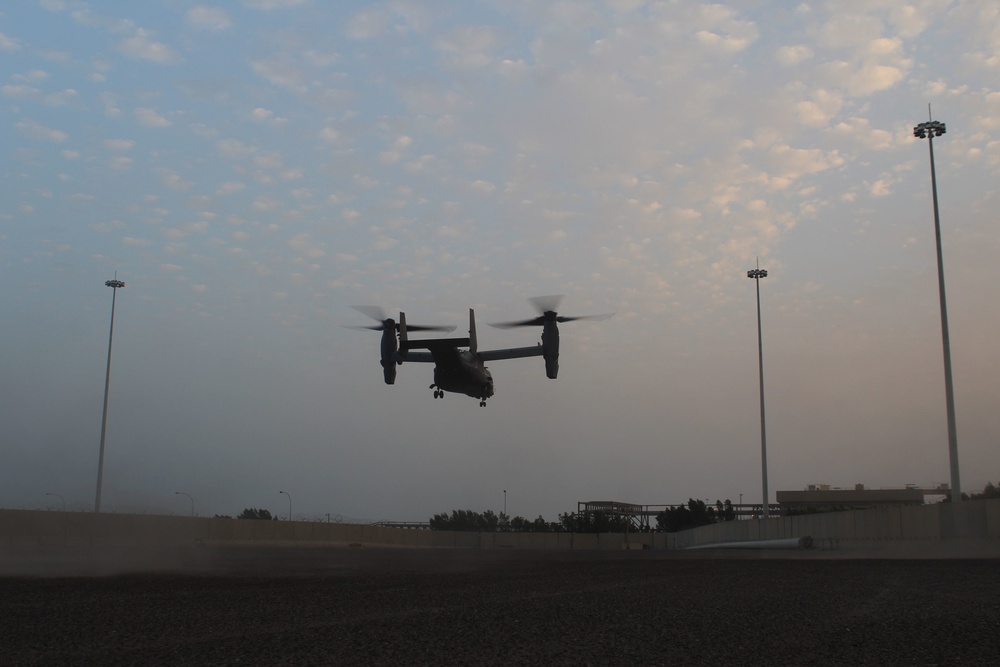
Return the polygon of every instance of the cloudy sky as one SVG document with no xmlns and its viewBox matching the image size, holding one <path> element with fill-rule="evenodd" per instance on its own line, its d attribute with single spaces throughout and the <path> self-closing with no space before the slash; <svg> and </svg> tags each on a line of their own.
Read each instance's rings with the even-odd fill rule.
<svg viewBox="0 0 1000 667">
<path fill-rule="evenodd" d="M 1 507 L 56 508 L 93 509 L 95 491 L 113 276 L 128 284 L 118 291 L 102 506 L 106 511 L 183 513 L 218 514 L 259 506 L 293 516 L 416 521 L 454 509 L 502 511 L 551 520 L 591 499 L 665 505 L 697 498 L 761 501 L 761 471 L 755 289 L 745 273 L 760 260 L 768 453 L 770 493 L 816 483 L 886 487 L 949 482 L 946 413 L 928 147 L 911 132 L 932 111 L 949 129 L 936 143 L 962 482 L 968 492 L 1000 478 L 1000 298 L 997 176 L 1000 171 L 1000 6 L 993 0 L 845 0 L 794 3 L 609 0 L 382 1 L 246 0 L 240 2 L 27 0 L 0 6 L 0 339 Z M 540 331 L 491 329 L 485 323 L 530 317 L 529 296 L 562 294 L 565 315 L 616 312 L 611 320 L 563 325 L 560 378 L 548 381 L 540 358 L 492 362 L 497 393 L 484 408 L 463 395 L 433 400 L 431 365 L 403 365 L 395 386 L 382 384 L 378 335 L 344 328 L 370 322 L 350 305 L 371 303 L 419 322 L 466 325 L 468 308 L 476 308 L 481 348 L 534 345 Z"/>
</svg>

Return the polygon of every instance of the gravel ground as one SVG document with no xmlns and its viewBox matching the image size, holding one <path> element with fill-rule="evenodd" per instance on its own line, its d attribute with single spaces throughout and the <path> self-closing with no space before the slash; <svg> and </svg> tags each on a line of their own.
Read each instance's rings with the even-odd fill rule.
<svg viewBox="0 0 1000 667">
<path fill-rule="evenodd" d="M 1000 665 L 1000 560 L 829 560 L 813 558 L 665 557 L 646 553 L 549 555 L 361 550 L 236 550 L 203 557 L 194 574 L 129 574 L 98 577 L 0 577 L 0 664 L 5 665 L 967 665 Z"/>
</svg>

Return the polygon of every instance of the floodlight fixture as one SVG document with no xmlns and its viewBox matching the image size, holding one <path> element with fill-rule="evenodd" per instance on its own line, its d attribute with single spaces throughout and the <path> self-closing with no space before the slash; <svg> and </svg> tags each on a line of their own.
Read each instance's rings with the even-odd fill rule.
<svg viewBox="0 0 1000 667">
<path fill-rule="evenodd" d="M 939 121 L 935 121 L 931 121 L 923 122 L 914 127 L 914 136 L 921 139 L 926 138 L 938 137 L 946 133 L 946 125 Z"/>
</svg>

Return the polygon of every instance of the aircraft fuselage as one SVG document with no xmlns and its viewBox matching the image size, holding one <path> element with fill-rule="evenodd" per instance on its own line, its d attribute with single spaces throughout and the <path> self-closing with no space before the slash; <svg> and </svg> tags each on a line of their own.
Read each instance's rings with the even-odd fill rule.
<svg viewBox="0 0 1000 667">
<path fill-rule="evenodd" d="M 467 350 L 458 350 L 456 356 L 446 362 L 438 361 L 434 369 L 434 382 L 437 387 L 444 391 L 464 394 L 471 397 L 484 400 L 494 395 L 494 387 L 492 375 L 482 362 L 474 354 Z"/>
</svg>

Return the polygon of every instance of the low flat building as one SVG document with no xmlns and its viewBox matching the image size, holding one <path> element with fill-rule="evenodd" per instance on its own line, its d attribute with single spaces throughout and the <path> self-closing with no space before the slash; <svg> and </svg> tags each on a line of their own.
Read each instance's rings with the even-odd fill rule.
<svg viewBox="0 0 1000 667">
<path fill-rule="evenodd" d="M 812 485 L 808 489 L 800 491 L 777 491 L 776 497 L 782 515 L 788 515 L 819 512 L 868 509 L 889 506 L 922 505 L 927 494 L 946 495 L 948 489 L 927 490 L 910 486 L 899 489 L 865 489 L 861 484 L 852 489 L 840 489 L 822 485 Z"/>
</svg>

